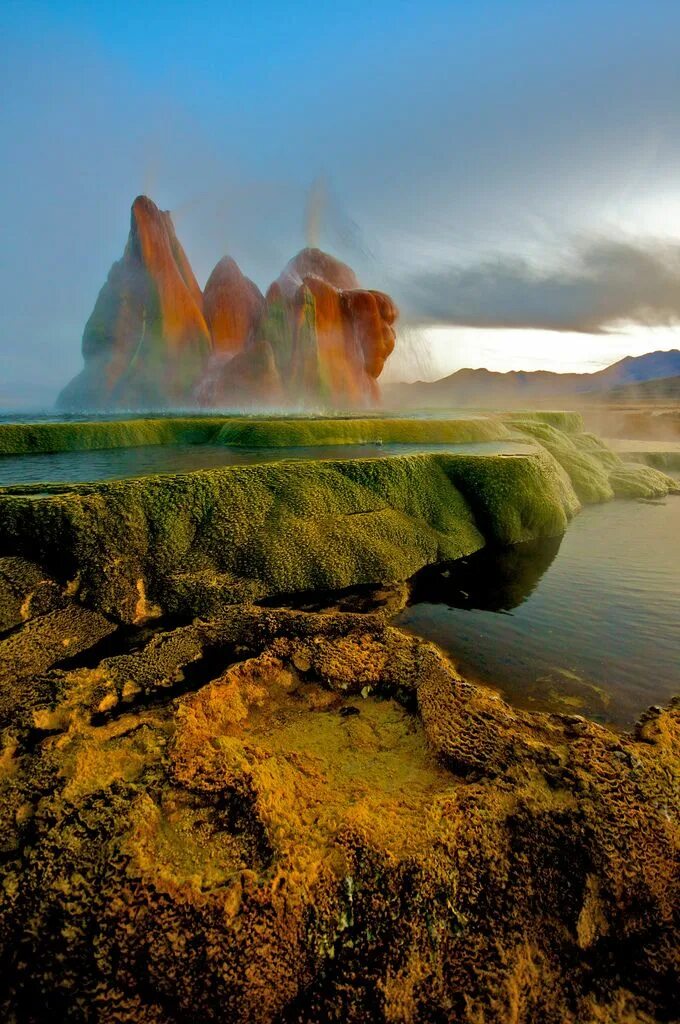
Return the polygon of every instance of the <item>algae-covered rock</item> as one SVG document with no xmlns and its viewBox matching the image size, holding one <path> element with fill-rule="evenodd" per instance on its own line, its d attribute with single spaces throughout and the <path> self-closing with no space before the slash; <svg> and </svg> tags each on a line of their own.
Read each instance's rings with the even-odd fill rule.
<svg viewBox="0 0 680 1024">
<path fill-rule="evenodd" d="M 270 595 L 405 580 L 424 565 L 469 554 L 489 540 L 510 543 L 562 533 L 578 504 L 567 478 L 550 456 L 538 449 L 529 455 L 482 457 L 447 454 L 233 467 L 165 477 L 150 477 L 93 484 L 0 494 L 0 550 L 32 556 L 61 582 L 70 581 L 85 602 L 120 620 L 135 623 L 162 613 L 208 614 L 228 603 Z"/>
<path fill-rule="evenodd" d="M 510 437 L 510 430 L 498 419 L 490 416 L 455 420 L 414 420 L 394 418 L 260 418 L 211 415 L 131 418 L 125 419 L 64 422 L 0 423 L 0 455 L 15 455 L 176 444 L 217 444 L 256 447 L 275 447 L 388 443 L 421 443 L 444 444 L 503 440 Z M 248 366 L 243 365 L 239 357 L 232 357 L 223 367 L 220 356 L 216 356 L 215 372 L 219 375 L 224 370 L 237 387 L 240 368 L 249 373 L 258 353 L 251 353 Z M 268 374 L 263 364 L 259 370 L 262 383 Z M 204 383 L 209 386 L 209 376 Z"/>
<path fill-rule="evenodd" d="M 458 444 L 502 440 L 510 438 L 510 432 L 500 420 L 491 417 L 445 420 L 428 420 L 368 418 L 344 418 L 230 419 L 221 426 L 215 438 L 216 443 L 257 447 L 280 447 L 387 443 L 392 444 Z"/>
<path fill-rule="evenodd" d="M 6 443 L 38 449 L 69 443 L 77 445 L 176 440 L 256 446 L 359 444 L 373 442 L 450 444 L 451 451 L 373 458 L 233 466 L 192 473 L 75 485 L 40 485 L 0 489 L 0 555 L 34 558 L 58 586 L 70 585 L 85 602 L 121 621 L 136 623 L 165 614 L 212 614 L 227 604 L 271 595 L 404 581 L 424 566 L 469 554 L 487 542 L 505 545 L 561 535 L 582 501 L 602 501 L 617 495 L 655 497 L 677 490 L 676 481 L 649 467 L 625 463 L 596 436 L 581 432 L 566 433 L 538 419 L 507 421 L 532 442 L 512 453 L 475 455 L 454 451 L 457 443 L 513 437 L 501 418 L 481 418 L 472 420 L 189 418 L 114 423 L 29 425 Z"/>
<path fill-rule="evenodd" d="M 484 535 L 488 540 L 502 545 L 513 544 L 542 537 L 556 536 L 564 532 L 570 519 L 581 507 L 568 476 L 553 459 L 546 457 L 544 453 L 537 452 L 529 456 L 506 456 L 502 455 L 479 457 L 459 455 L 449 460 L 451 479 L 466 498 Z"/>
<path fill-rule="evenodd" d="M 509 421 L 520 432 L 533 438 L 545 448 L 559 463 L 567 473 L 580 500 L 586 503 L 596 503 L 609 500 L 614 496 L 631 497 L 663 496 L 678 489 L 677 483 L 670 477 L 657 470 L 642 471 L 637 472 L 633 466 L 625 466 L 619 456 L 594 434 L 574 430 L 568 434 L 547 422 L 536 419 L 523 418 Z"/>
<path fill-rule="evenodd" d="M 195 417 L 139 418 L 132 419 L 61 422 L 17 423 L 0 423 L 0 455 L 16 455 L 135 447 L 151 445 L 193 444 L 210 443 L 214 441 L 225 421 L 225 417 Z"/>
<path fill-rule="evenodd" d="M 582 413 L 566 410 L 521 410 L 504 414 L 510 420 L 516 420 L 533 421 L 550 425 L 566 433 L 581 433 L 584 429 L 584 423 Z"/>
<path fill-rule="evenodd" d="M 0 703 L 0 803 L 6 828 L 0 871 L 0 1007 L 11 1021 L 214 1021 L 305 1024 L 439 1021 L 570 1024 L 670 1020 L 678 979 L 673 938 L 680 903 L 674 861 L 678 843 L 677 794 L 680 708 L 649 710 L 632 736 L 619 736 L 577 717 L 514 711 L 497 696 L 462 679 L 435 647 L 390 627 L 383 617 L 235 607 L 221 617 L 158 633 L 131 655 L 108 655 L 86 667 L 65 668 L 41 694 L 44 706 L 32 734 L 10 735 L 12 706 Z M 97 712 L 102 679 L 115 679 L 116 700 Z"/>
<path fill-rule="evenodd" d="M 0 634 L 9 629 L 33 618 L 51 611 L 67 603 L 67 599 L 63 591 L 53 579 L 43 572 L 33 563 L 17 557 L 0 557 Z"/>
<path fill-rule="evenodd" d="M 609 500 L 615 495 L 609 481 L 609 471 L 588 442 L 583 442 L 578 435 L 568 435 L 548 424 L 526 420 L 520 420 L 515 423 L 517 429 L 535 439 L 547 449 L 566 471 L 580 500 L 586 503 L 596 503 Z"/>
<path fill-rule="evenodd" d="M 640 464 L 625 462 L 621 462 L 614 467 L 610 474 L 610 482 L 616 496 L 632 498 L 636 497 L 651 498 L 663 496 L 668 493 L 680 492 L 680 486 L 670 477 L 658 469 Z"/>
</svg>

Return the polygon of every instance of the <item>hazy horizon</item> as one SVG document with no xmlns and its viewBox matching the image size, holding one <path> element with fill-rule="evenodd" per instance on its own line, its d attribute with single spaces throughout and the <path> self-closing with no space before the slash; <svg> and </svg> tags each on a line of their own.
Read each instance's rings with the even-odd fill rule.
<svg viewBox="0 0 680 1024">
<path fill-rule="evenodd" d="M 1 12 L 3 97 L 0 125 L 5 155 L 0 174 L 5 232 L 0 279 L 0 407 L 43 408 L 81 367 L 81 332 L 111 265 L 124 251 L 132 199 L 143 191 L 170 212 L 201 285 L 226 252 L 264 289 L 305 241 L 308 194 L 321 183 L 314 219 L 320 245 L 352 265 L 365 285 L 391 292 L 402 309 L 399 343 L 383 379 L 435 379 L 464 366 L 590 372 L 628 355 L 680 347 L 680 112 L 678 108 L 680 7 L 662 0 L 652 7 L 637 0 L 547 5 L 535 2 L 407 3 L 345 4 L 313 12 L 300 3 L 204 4 L 197 10 L 151 2 L 142 9 L 124 0 L 113 9 L 80 3 L 8 3 Z"/>
</svg>

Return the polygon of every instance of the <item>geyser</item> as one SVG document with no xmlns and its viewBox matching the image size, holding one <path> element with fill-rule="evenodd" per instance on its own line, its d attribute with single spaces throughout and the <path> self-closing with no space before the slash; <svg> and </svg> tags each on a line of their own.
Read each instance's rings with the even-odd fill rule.
<svg viewBox="0 0 680 1024">
<path fill-rule="evenodd" d="M 122 258 L 111 269 L 83 333 L 84 370 L 59 394 L 58 406 L 64 409 L 164 408 L 182 406 L 225 407 L 361 409 L 379 402 L 378 378 L 395 344 L 394 324 L 399 312 L 390 297 L 382 292 L 362 289 L 353 269 L 317 248 L 305 248 L 292 259 L 264 296 L 231 257 L 224 257 L 214 269 L 202 293 L 178 238 L 169 213 L 160 211 L 150 199 L 142 195 L 133 202 L 129 238 Z"/>
</svg>

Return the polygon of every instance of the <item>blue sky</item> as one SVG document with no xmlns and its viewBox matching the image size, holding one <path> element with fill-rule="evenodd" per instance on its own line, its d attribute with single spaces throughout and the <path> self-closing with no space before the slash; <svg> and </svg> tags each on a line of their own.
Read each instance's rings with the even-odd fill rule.
<svg viewBox="0 0 680 1024">
<path fill-rule="evenodd" d="M 125 244 L 131 200 L 143 190 L 171 212 L 200 281 L 226 251 L 264 288 L 305 240 L 305 205 L 310 186 L 321 175 L 327 197 L 321 217 L 321 245 L 355 265 L 365 285 L 390 289 L 403 307 L 405 330 L 392 374 L 435 375 L 465 364 L 591 369 L 628 352 L 675 345 L 680 291 L 680 3 L 655 0 L 421 2 L 325 3 L 17 3 L 5 0 L 0 13 L 0 189 L 3 235 L 0 245 L 0 403 L 46 403 L 79 367 L 81 330 L 106 274 Z"/>
</svg>

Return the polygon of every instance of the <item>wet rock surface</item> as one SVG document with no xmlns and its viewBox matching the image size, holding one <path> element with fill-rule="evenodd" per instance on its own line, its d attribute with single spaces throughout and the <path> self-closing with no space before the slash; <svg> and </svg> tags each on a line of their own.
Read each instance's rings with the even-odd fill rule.
<svg viewBox="0 0 680 1024">
<path fill-rule="evenodd" d="M 62 582 L 77 588 L 81 601 L 109 616 L 134 624 L 159 615 L 212 615 L 228 604 L 262 599 L 270 595 L 405 580 L 424 565 L 467 554 L 493 539 L 502 544 L 561 534 L 579 505 L 566 475 L 549 454 L 538 449 L 527 455 L 505 457 L 428 454 L 387 458 L 265 464 L 70 486 L 44 487 L 37 495 L 30 487 L 0 494 L 0 553 L 36 558 Z"/>
<path fill-rule="evenodd" d="M 278 1022 L 375 1021 L 623 1022 L 672 1020 L 677 982 L 676 932 L 680 707 L 650 708 L 631 735 L 619 736 L 580 717 L 522 712 L 460 677 L 436 647 L 389 626 L 389 616 L 400 603 L 399 587 L 364 594 L 364 613 L 328 608 L 323 612 L 238 604 L 216 616 L 184 623 L 125 628 L 82 606 L 58 584 L 24 562 L 22 597 L 17 564 L 3 563 L 16 583 L 0 601 L 9 623 L 29 593 L 51 585 L 54 604 L 9 627 L 3 638 L 0 714 L 0 881 L 1 1005 L 8 1021 Z"/>
</svg>

